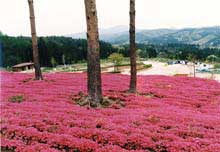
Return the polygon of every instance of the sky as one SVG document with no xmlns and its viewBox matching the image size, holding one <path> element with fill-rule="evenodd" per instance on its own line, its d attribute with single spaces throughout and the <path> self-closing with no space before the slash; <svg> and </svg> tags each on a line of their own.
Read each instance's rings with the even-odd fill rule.
<svg viewBox="0 0 220 152">
<path fill-rule="evenodd" d="M 140 29 L 174 28 L 195 27 L 203 27 L 220 25 L 220 11 L 219 13 L 220 0 L 136 0 L 136 27 Z M 61 35 L 68 35 L 74 33 L 78 33 L 86 30 L 85 10 L 84 5 L 84 0 L 34 0 L 37 32 L 38 36 Z M 29 13 L 27 0 L 0 0 L 0 31 L 6 34 L 16 36 L 20 35 L 29 36 L 30 32 Z M 96 0 L 98 14 L 99 28 L 107 28 L 122 25 L 129 25 L 129 0 Z"/>
</svg>

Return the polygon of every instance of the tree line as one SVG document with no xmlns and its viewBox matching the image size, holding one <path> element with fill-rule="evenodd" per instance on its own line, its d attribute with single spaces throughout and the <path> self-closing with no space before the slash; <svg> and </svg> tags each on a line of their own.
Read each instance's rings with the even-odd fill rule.
<svg viewBox="0 0 220 152">
<path fill-rule="evenodd" d="M 83 39 L 74 39 L 66 37 L 61 37 L 51 36 L 49 37 L 39 37 L 38 40 L 39 57 L 40 65 L 44 67 L 50 67 L 52 66 L 51 59 L 55 60 L 56 64 L 59 65 L 63 64 L 63 57 L 65 60 L 65 64 L 73 64 L 78 62 L 85 61 L 87 58 L 87 40 Z M 23 37 L 21 36 L 17 37 L 13 37 L 5 35 L 1 35 L 0 38 L 2 42 L 3 52 L 3 67 L 10 67 L 14 65 L 19 63 L 33 61 L 33 55 L 31 38 L 29 37 Z M 115 52 L 118 52 L 119 49 L 114 47 L 110 44 L 102 41 L 100 41 L 100 55 L 101 59 L 105 59 L 106 58 L 111 54 Z"/>
<path fill-rule="evenodd" d="M 73 39 L 68 37 L 54 36 L 48 37 L 39 37 L 38 39 L 39 57 L 40 65 L 44 67 L 53 67 L 52 59 L 56 65 L 60 65 L 64 64 L 63 58 L 65 60 L 65 64 L 72 64 L 88 60 L 87 59 L 87 40 L 83 39 Z M 188 56 L 195 56 L 197 60 L 201 61 L 205 61 L 209 55 L 214 55 L 220 58 L 220 50 L 215 48 L 201 48 L 197 45 L 179 44 L 156 45 L 144 44 L 136 44 L 137 56 L 141 58 L 154 58 L 158 57 L 178 60 L 190 60 Z M 1 34 L 0 37 L 2 44 L 3 67 L 10 67 L 17 64 L 25 62 L 33 61 L 32 57 L 33 55 L 31 39 L 30 37 L 24 37 L 20 36 L 18 37 L 14 37 Z M 106 59 L 113 53 L 119 53 L 126 57 L 130 57 L 129 50 L 129 45 L 114 46 L 109 43 L 103 42 L 105 41 L 100 41 L 100 59 Z"/>
<path fill-rule="evenodd" d="M 137 55 L 141 58 L 164 58 L 178 60 L 192 60 L 188 57 L 193 56 L 194 56 L 195 59 L 199 61 L 204 61 L 206 60 L 208 56 L 213 55 L 218 56 L 216 57 L 220 58 L 220 49 L 216 48 L 202 48 L 198 45 L 182 44 L 177 44 L 173 43 L 175 44 L 158 45 L 144 44 L 137 44 L 136 47 L 137 51 Z M 120 52 L 125 56 L 128 56 L 127 51 L 128 49 L 129 51 L 129 45 L 123 45 L 119 51 Z"/>
<path fill-rule="evenodd" d="M 40 65 L 44 67 L 53 67 L 52 59 L 56 65 L 64 64 L 63 58 L 65 60 L 65 64 L 72 64 L 88 60 L 87 59 L 87 40 L 83 39 L 73 39 L 68 37 L 54 36 L 48 37 L 39 37 L 38 39 L 39 57 Z M 188 56 L 195 56 L 197 60 L 201 61 L 205 61 L 209 55 L 214 55 L 220 58 L 220 50 L 215 48 L 201 48 L 195 45 L 181 44 L 154 45 L 146 44 L 136 44 L 137 56 L 141 58 L 154 58 L 158 57 L 178 60 L 190 60 Z M 8 36 L 2 34 L 0 37 L 2 44 L 3 67 L 10 67 L 17 64 L 25 62 L 33 61 L 32 56 L 33 56 L 31 42 L 31 37 L 21 37 L 23 36 L 16 37 Z M 129 45 L 114 46 L 109 43 L 104 42 L 100 41 L 100 59 L 106 59 L 113 53 L 119 53 L 126 57 L 130 57 L 129 50 Z"/>
</svg>

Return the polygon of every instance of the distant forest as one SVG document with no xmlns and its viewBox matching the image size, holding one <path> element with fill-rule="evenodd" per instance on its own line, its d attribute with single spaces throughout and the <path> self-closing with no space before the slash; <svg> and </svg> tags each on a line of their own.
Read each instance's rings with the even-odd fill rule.
<svg viewBox="0 0 220 152">
<path fill-rule="evenodd" d="M 87 41 L 82 39 L 75 39 L 64 37 L 38 37 L 39 57 L 41 66 L 49 67 L 52 66 L 51 60 L 53 59 L 58 64 L 63 64 L 63 57 L 64 59 L 66 64 L 71 64 L 76 63 L 83 60 L 86 60 L 87 52 Z M 19 37 L 1 36 L 3 55 L 3 67 L 12 66 L 19 63 L 32 61 L 32 49 L 31 38 L 29 37 Z M 118 49 L 113 48 L 111 44 L 100 41 L 101 53 L 101 58 L 106 58 L 112 53 L 117 51 Z"/>
<path fill-rule="evenodd" d="M 52 60 L 59 64 L 63 64 L 65 59 L 65 64 L 72 64 L 86 60 L 87 52 L 87 41 L 83 39 L 74 39 L 67 37 L 60 37 L 52 36 L 50 37 L 39 37 L 38 40 L 39 53 L 40 63 L 42 67 L 48 67 L 52 66 Z M 220 57 L 220 49 L 202 48 L 196 45 L 178 44 L 156 45 L 137 44 L 137 52 L 139 57 L 144 58 L 154 58 L 156 57 L 174 59 L 189 60 L 193 57 L 194 59 L 202 61 L 206 60 L 207 56 L 211 55 L 215 55 Z M 0 35 L 0 39 L 2 43 L 3 57 L 3 67 L 10 67 L 14 65 L 19 63 L 32 61 L 32 53 L 31 38 L 21 36 L 17 37 L 13 37 L 1 34 Z M 111 54 L 115 52 L 121 53 L 125 57 L 129 57 L 129 45 L 119 45 L 115 46 L 109 43 L 104 42 L 100 41 L 101 54 L 100 55 L 101 59 L 105 59 Z"/>
</svg>

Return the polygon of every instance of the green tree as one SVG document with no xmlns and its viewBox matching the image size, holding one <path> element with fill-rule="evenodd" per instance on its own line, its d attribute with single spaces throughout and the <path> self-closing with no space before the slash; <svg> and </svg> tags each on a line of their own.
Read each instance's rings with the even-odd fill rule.
<svg viewBox="0 0 220 152">
<path fill-rule="evenodd" d="M 188 60 L 193 62 L 193 76 L 196 77 L 196 67 L 195 63 L 196 65 L 197 56 L 194 54 L 189 54 L 188 59 Z"/>
<path fill-rule="evenodd" d="M 160 52 L 158 55 L 159 58 L 167 58 L 167 54 L 164 52 Z"/>
<path fill-rule="evenodd" d="M 65 56 L 63 53 L 62 57 L 62 61 L 64 66 L 66 67 L 66 63 Z"/>
<path fill-rule="evenodd" d="M 210 55 L 205 59 L 209 62 L 218 62 L 220 60 L 219 57 L 218 57 L 214 55 Z"/>
<path fill-rule="evenodd" d="M 149 58 L 153 58 L 157 57 L 157 51 L 155 50 L 156 49 L 151 47 L 147 49 L 148 55 Z"/>
<path fill-rule="evenodd" d="M 51 65 L 54 67 L 56 67 L 57 63 L 54 57 L 52 57 L 51 60 Z"/>
<path fill-rule="evenodd" d="M 123 59 L 124 58 L 122 54 L 118 53 L 115 53 L 111 54 L 108 58 L 112 63 L 113 61 L 114 67 L 114 72 L 119 72 L 118 66 L 122 63 Z"/>
<path fill-rule="evenodd" d="M 47 67 L 51 66 L 49 53 L 48 52 L 48 48 L 46 42 L 45 38 L 46 39 L 47 38 L 40 37 L 38 41 L 39 54 L 40 58 L 40 63 L 42 66 L 46 66 Z"/>
</svg>

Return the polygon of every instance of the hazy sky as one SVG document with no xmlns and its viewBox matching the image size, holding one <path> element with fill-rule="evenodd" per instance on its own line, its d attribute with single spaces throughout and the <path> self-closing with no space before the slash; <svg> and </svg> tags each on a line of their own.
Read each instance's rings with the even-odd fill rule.
<svg viewBox="0 0 220 152">
<path fill-rule="evenodd" d="M 136 22 L 138 28 L 150 29 L 163 28 L 172 28 L 195 27 L 199 27 L 220 25 L 220 12 L 219 8 L 220 4 L 220 0 L 136 0 L 137 17 Z M 38 35 L 63 35 L 85 31 L 86 27 L 84 4 L 84 0 L 34 0 L 35 4 L 35 10 L 37 29 Z M 30 35 L 29 14 L 27 0 L 0 0 L 0 31 L 9 35 Z M 128 15 L 129 7 L 129 0 L 96 0 L 97 4 L 99 24 L 99 28 L 106 28 L 119 25 L 128 25 L 129 21 Z"/>
</svg>

